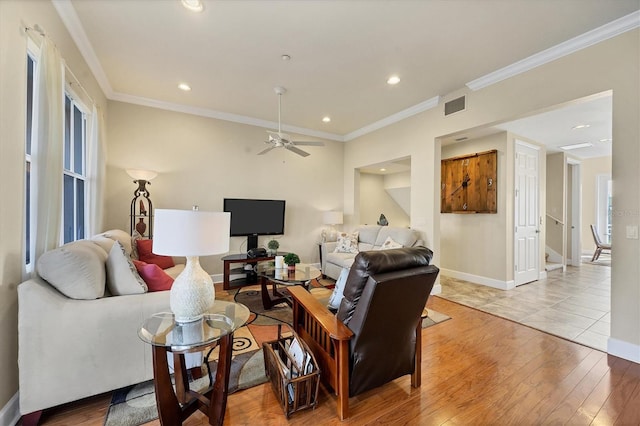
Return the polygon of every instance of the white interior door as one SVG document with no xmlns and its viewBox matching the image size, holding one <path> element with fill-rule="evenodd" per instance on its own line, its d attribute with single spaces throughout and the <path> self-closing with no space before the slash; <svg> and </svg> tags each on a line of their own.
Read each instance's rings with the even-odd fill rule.
<svg viewBox="0 0 640 426">
<path fill-rule="evenodd" d="M 514 212 L 515 216 L 514 273 L 514 281 L 516 286 L 537 280 L 539 276 L 539 234 L 540 230 L 539 223 L 540 219 L 539 210 L 539 147 L 516 140 L 515 159 L 515 193 Z"/>
</svg>

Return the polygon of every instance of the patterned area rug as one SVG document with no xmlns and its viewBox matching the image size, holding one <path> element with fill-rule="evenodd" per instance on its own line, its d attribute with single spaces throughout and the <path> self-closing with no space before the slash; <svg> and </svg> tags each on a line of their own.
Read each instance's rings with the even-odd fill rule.
<svg viewBox="0 0 640 426">
<path fill-rule="evenodd" d="M 263 309 L 259 285 L 225 291 L 216 289 L 216 298 L 220 300 L 233 301 L 246 305 L 252 312 L 247 324 L 236 331 L 234 337 L 229 390 L 230 394 L 240 390 L 249 388 L 266 382 L 262 346 L 263 342 L 277 339 L 278 325 L 282 326 L 282 333 L 286 335 L 291 330 L 292 316 L 291 308 L 284 303 L 275 306 L 268 310 Z M 113 392 L 112 400 L 105 419 L 105 426 L 137 426 L 158 418 L 153 382 L 152 380 L 117 390 Z M 429 316 L 423 320 L 423 329 L 449 319 L 446 315 L 429 309 Z M 317 298 L 328 300 L 332 291 L 316 281 L 311 290 Z M 209 377 L 205 374 L 202 378 L 191 381 L 190 388 L 199 390 L 209 386 Z M 209 356 L 211 368 L 215 375 L 218 353 L 216 347 Z"/>
</svg>

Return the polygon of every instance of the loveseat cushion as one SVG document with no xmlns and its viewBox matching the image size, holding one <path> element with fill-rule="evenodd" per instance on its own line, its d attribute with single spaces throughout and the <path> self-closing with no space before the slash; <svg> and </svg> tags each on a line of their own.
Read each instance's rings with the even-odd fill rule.
<svg viewBox="0 0 640 426">
<path fill-rule="evenodd" d="M 372 246 L 375 245 L 378 235 L 382 226 L 376 225 L 364 225 L 357 228 L 359 232 L 359 243 L 368 244 Z"/>
<path fill-rule="evenodd" d="M 113 296 L 121 295 L 140 294 L 148 292 L 147 284 L 139 274 L 135 266 L 130 258 L 126 253 L 124 248 L 120 242 L 116 241 L 113 245 L 106 261 L 107 285 L 110 292 Z"/>
<path fill-rule="evenodd" d="M 340 266 L 342 268 L 349 268 L 353 262 L 355 255 L 351 253 L 334 253 L 336 252 L 327 254 L 327 262 Z"/>
<path fill-rule="evenodd" d="M 419 237 L 418 233 L 413 230 L 408 228 L 392 227 L 385 226 L 381 227 L 380 231 L 377 236 L 376 241 L 374 245 L 377 247 L 381 247 L 389 236 L 394 241 L 404 247 L 411 247 L 415 244 Z"/>
<path fill-rule="evenodd" d="M 102 233 L 92 237 L 92 240 L 95 240 L 97 244 L 103 245 L 107 243 L 103 238 L 107 238 L 111 240 L 120 242 L 124 248 L 127 255 L 131 255 L 132 250 L 131 239 L 131 235 L 125 231 L 117 229 L 113 229 Z M 109 252 L 113 243 L 112 242 L 104 252 L 109 253 Z"/>
<path fill-rule="evenodd" d="M 375 251 L 361 252 L 356 256 L 349 273 L 343 294 L 343 298 L 337 313 L 337 318 L 346 325 L 350 322 L 361 295 L 368 280 L 372 275 L 382 273 L 413 268 L 423 266 L 428 266 L 434 253 L 428 248 L 417 246 L 417 247 L 395 249 Z"/>
<path fill-rule="evenodd" d="M 63 294 L 69 298 L 90 300 L 103 297 L 105 290 L 105 262 L 107 258 L 107 254 L 100 246 L 89 240 L 79 240 L 46 252 L 38 258 L 36 266 L 37 274 Z"/>
</svg>

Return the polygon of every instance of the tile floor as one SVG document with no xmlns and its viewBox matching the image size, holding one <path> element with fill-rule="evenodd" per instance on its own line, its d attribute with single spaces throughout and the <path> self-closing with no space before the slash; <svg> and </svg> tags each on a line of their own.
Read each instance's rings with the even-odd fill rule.
<svg viewBox="0 0 640 426">
<path fill-rule="evenodd" d="M 605 266 L 611 259 L 602 255 L 598 263 L 590 263 L 590 258 L 584 259 L 581 267 L 570 267 L 564 272 L 560 269 L 548 272 L 548 278 L 505 291 L 445 276 L 441 277 L 442 292 L 439 296 L 458 303 L 491 313 L 605 352 L 610 331 L 610 299 L 611 267 Z"/>
</svg>

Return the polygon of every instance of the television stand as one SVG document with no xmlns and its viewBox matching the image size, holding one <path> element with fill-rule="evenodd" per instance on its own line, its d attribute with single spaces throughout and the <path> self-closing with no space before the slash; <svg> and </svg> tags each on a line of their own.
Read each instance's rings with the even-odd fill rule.
<svg viewBox="0 0 640 426">
<path fill-rule="evenodd" d="M 235 288 L 258 283 L 257 275 L 253 269 L 249 270 L 246 270 L 242 267 L 231 269 L 231 265 L 241 263 L 254 265 L 260 262 L 265 261 L 274 260 L 276 256 L 266 256 L 251 258 L 245 253 L 234 254 L 221 257 L 224 264 L 223 275 L 223 289 L 228 290 L 233 286 Z M 230 281 L 230 275 L 233 274 L 244 274 L 246 277 Z M 278 252 L 277 255 L 283 255 L 287 253 Z"/>
</svg>

